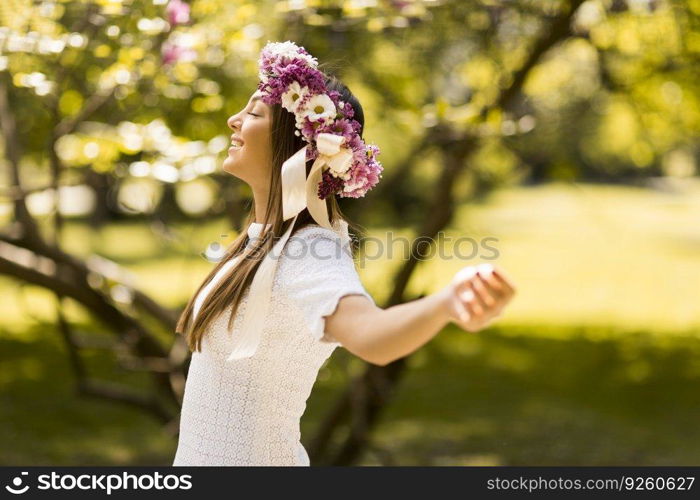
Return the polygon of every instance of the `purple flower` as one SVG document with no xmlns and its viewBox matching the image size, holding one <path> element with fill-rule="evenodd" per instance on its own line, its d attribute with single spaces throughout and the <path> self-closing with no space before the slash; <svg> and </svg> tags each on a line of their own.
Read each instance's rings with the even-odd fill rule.
<svg viewBox="0 0 700 500">
<path fill-rule="evenodd" d="M 342 108 L 342 113 L 343 113 L 345 117 L 349 118 L 349 119 L 354 117 L 354 109 L 350 103 L 346 102 L 344 102 L 344 106 Z"/>
<path fill-rule="evenodd" d="M 190 5 L 180 0 L 170 0 L 166 8 L 166 13 L 168 17 L 168 21 L 171 26 L 175 26 L 179 24 L 185 24 L 189 22 L 190 18 Z"/>
<path fill-rule="evenodd" d="M 323 126 L 319 131 L 319 133 L 323 132 L 341 136 L 345 137 L 345 141 L 348 145 L 356 131 L 350 121 L 344 118 L 339 119 L 335 119 L 331 124 Z"/>
<path fill-rule="evenodd" d="M 323 200 L 329 196 L 333 194 L 342 189 L 343 183 L 343 179 L 335 177 L 327 170 L 322 173 L 322 180 L 319 184 L 318 191 L 318 197 Z"/>
<path fill-rule="evenodd" d="M 315 160 L 318 156 L 319 152 L 313 143 L 312 143 L 307 146 L 306 153 L 306 159 L 307 161 L 311 160 Z"/>
<path fill-rule="evenodd" d="M 308 142 L 313 142 L 315 138 L 318 134 L 322 126 L 320 122 L 315 122 L 311 121 L 308 117 L 304 117 L 302 120 L 301 132 L 304 138 Z"/>
<path fill-rule="evenodd" d="M 286 92 L 289 85 L 295 81 L 302 87 L 308 87 L 310 94 L 315 95 L 325 93 L 325 85 L 322 74 L 317 70 L 309 66 L 303 59 L 297 58 L 272 58 L 268 56 L 263 56 L 263 62 L 260 69 L 260 73 L 266 77 L 267 81 L 261 81 L 257 88 L 267 95 L 264 100 L 266 104 L 271 105 L 281 102 L 281 96 Z"/>
</svg>

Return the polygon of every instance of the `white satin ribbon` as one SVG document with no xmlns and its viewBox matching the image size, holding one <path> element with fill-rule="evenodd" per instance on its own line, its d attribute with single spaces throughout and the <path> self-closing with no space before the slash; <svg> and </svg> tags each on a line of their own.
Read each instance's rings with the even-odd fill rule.
<svg viewBox="0 0 700 500">
<path fill-rule="evenodd" d="M 338 172 L 347 167 L 346 162 L 352 161 L 352 155 L 347 148 L 341 148 L 344 137 L 322 133 L 317 136 L 317 147 L 319 154 L 306 177 L 306 145 L 284 162 L 281 169 L 283 216 L 284 221 L 294 218 L 292 222 L 261 263 L 254 277 L 249 289 L 245 313 L 243 316 L 239 333 L 233 337 L 233 346 L 227 362 L 250 357 L 257 351 L 265 321 L 268 315 L 274 276 L 280 256 L 295 224 L 297 216 L 306 207 L 313 219 L 321 226 L 339 232 L 345 243 L 349 239 L 346 221 L 340 221 L 339 227 L 333 227 L 328 218 L 325 200 L 318 199 L 318 185 L 322 177 L 322 166 L 331 164 Z"/>
<path fill-rule="evenodd" d="M 348 148 L 342 147 L 345 137 L 326 133 L 322 133 L 317 136 L 316 145 L 319 155 L 318 159 L 329 165 L 330 169 L 335 172 L 343 174 L 349 169 L 353 154 Z"/>
</svg>

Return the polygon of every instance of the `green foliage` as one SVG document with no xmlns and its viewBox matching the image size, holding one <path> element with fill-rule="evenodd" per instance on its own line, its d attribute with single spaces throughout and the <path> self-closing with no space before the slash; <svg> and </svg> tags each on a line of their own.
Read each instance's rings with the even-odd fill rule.
<svg viewBox="0 0 700 500">
<path fill-rule="evenodd" d="M 402 464 L 664 464 L 696 462 L 699 451 L 692 436 L 698 409 L 693 396 L 698 380 L 698 309 L 686 298 L 698 296 L 697 184 L 688 180 L 698 173 L 700 0 L 621 1 L 587 0 L 559 42 L 534 62 L 520 93 L 501 100 L 539 35 L 569 3 L 529 1 L 359 2 L 348 0 L 293 2 L 226 0 L 193 0 L 189 22 L 168 22 L 167 0 L 0 1 L 0 79 L 9 86 L 10 110 L 17 121 L 24 188 L 42 188 L 49 183 L 49 159 L 54 151 L 63 166 L 60 184 L 81 184 L 96 174 L 113 179 L 120 212 L 161 216 L 161 201 L 172 194 L 188 217 L 225 213 L 228 178 L 218 170 L 230 134 L 225 120 L 245 103 L 257 83 L 257 54 L 267 40 L 292 39 L 332 66 L 365 106 L 365 138 L 381 146 L 386 181 L 401 176 L 367 214 L 344 209 L 380 232 L 425 217 L 425 202 L 444 164 L 436 140 L 421 151 L 412 150 L 432 129 L 473 141 L 467 174 L 456 181 L 460 206 L 449 232 L 452 236 L 499 237 L 500 263 L 513 276 L 521 292 L 498 326 L 474 336 L 448 330 L 410 360 L 413 368 L 377 434 L 378 454 L 363 457 L 364 464 L 387 460 Z M 53 322 L 53 296 L 3 279 L 1 351 L 8 357 L 0 365 L 1 463 L 106 464 L 170 463 L 175 442 L 144 416 L 105 402 L 77 399 Z M 137 286 L 167 306 L 180 307 L 211 266 L 199 255 L 211 241 L 230 240 L 235 232 L 219 217 L 203 224 L 195 220 L 172 227 L 169 240 L 153 236 L 160 226 L 126 222 L 95 230 L 78 221 L 68 223 L 60 238 L 64 249 L 82 258 L 94 252 L 116 260 L 134 274 Z M 304 422 L 307 437 L 357 363 L 340 353 L 341 363 L 324 368 Z M 660 190 L 553 184 L 530 189 L 503 189 L 473 205 L 473 197 L 524 180 L 627 180 L 664 176 Z M 437 289 L 464 261 L 434 261 L 420 266 L 407 289 L 413 296 Z M 368 261 L 360 274 L 379 303 L 386 298 L 388 278 L 401 261 Z M 104 378 L 120 377 L 137 388 L 144 380 L 92 352 L 87 361 Z M 45 190 L 27 198 L 34 215 L 51 214 L 53 195 Z M 74 304 L 66 308 L 69 321 L 89 331 L 98 327 Z M 78 213 L 84 195 L 72 190 L 60 203 L 63 213 Z M 2 199 L 3 223 L 11 217 L 10 200 Z M 232 193 L 246 199 L 251 193 L 238 185 Z M 409 167 L 394 173 L 394 167 L 407 162 Z"/>
<path fill-rule="evenodd" d="M 690 176 L 697 173 L 697 132 L 700 128 L 700 91 L 696 72 L 700 40 L 698 1 L 665 0 L 651 3 L 589 0 L 577 12 L 569 35 L 541 58 L 529 72 L 522 96 L 493 110 L 492 106 L 532 48 L 533 39 L 566 4 L 562 2 L 423 1 L 362 3 L 339 0 L 296 4 L 267 1 L 193 0 L 189 22 L 169 24 L 166 0 L 28 2 L 16 0 L 0 5 L 0 76 L 12 81 L 11 96 L 29 165 L 36 165 L 39 174 L 31 177 L 39 186 L 46 166 L 46 148 L 58 122 L 79 118 L 100 98 L 107 100 L 65 135 L 57 153 L 66 164 L 113 174 L 124 181 L 131 176 L 148 176 L 160 183 L 178 183 L 212 175 L 218 168 L 228 135 L 225 119 L 243 104 L 257 83 L 257 54 L 267 39 L 293 38 L 338 72 L 365 106 L 367 138 L 382 146 L 386 178 L 392 178 L 392 166 L 404 160 L 401 153 L 437 124 L 449 125 L 457 134 L 480 137 L 472 178 L 464 185 L 486 190 L 531 176 L 534 180 L 590 178 L 617 179 L 654 175 Z M 402 189 L 438 175 L 440 161 L 408 173 Z M 396 189 L 388 193 L 387 220 L 405 200 Z M 411 195 L 423 199 L 430 191 L 423 189 Z M 159 130 L 155 141 L 150 129 Z"/>
</svg>

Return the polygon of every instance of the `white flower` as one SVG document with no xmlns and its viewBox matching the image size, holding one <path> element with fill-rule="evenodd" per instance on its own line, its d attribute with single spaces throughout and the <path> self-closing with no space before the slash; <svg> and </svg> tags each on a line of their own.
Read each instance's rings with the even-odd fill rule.
<svg viewBox="0 0 700 500">
<path fill-rule="evenodd" d="M 308 86 L 301 87 L 297 81 L 293 81 L 288 87 L 286 92 L 281 96 L 282 102 L 282 106 L 287 110 L 293 113 L 296 113 L 298 105 L 302 98 L 308 94 Z"/>
<path fill-rule="evenodd" d="M 318 63 L 317 59 L 310 55 L 300 53 L 300 47 L 293 42 L 289 41 L 283 42 L 269 42 L 264 48 L 265 51 L 277 57 L 283 58 L 285 57 L 291 59 L 297 57 L 305 60 L 311 67 L 316 68 Z"/>
<path fill-rule="evenodd" d="M 317 121 L 322 118 L 327 119 L 327 123 L 329 123 L 337 116 L 337 111 L 333 102 L 327 94 L 320 94 L 312 97 L 306 104 L 303 110 L 299 110 L 301 115 L 304 117 L 308 117 L 310 121 Z"/>
<path fill-rule="evenodd" d="M 310 55 L 298 53 L 293 56 L 300 58 L 306 62 L 308 66 L 313 68 L 316 69 L 318 64 L 317 59 Z"/>
<path fill-rule="evenodd" d="M 351 176 L 350 167 L 349 163 L 344 172 L 335 170 L 334 166 L 330 165 L 328 169 L 329 171 L 334 177 L 343 179 L 345 181 L 349 180 Z"/>
<path fill-rule="evenodd" d="M 295 113 L 295 121 L 296 127 L 300 130 L 302 130 L 304 126 L 304 122 L 303 118 L 304 118 L 303 114 L 299 108 L 300 107 L 297 107 L 297 111 Z"/>
</svg>

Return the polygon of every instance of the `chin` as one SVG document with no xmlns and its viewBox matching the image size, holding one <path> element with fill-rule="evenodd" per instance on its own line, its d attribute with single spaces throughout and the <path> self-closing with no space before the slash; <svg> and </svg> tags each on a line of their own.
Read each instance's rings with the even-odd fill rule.
<svg viewBox="0 0 700 500">
<path fill-rule="evenodd" d="M 228 157 L 222 162 L 222 169 L 223 171 L 239 178 L 240 178 L 240 172 L 237 166 L 235 160 L 234 162 L 232 158 Z"/>
</svg>

